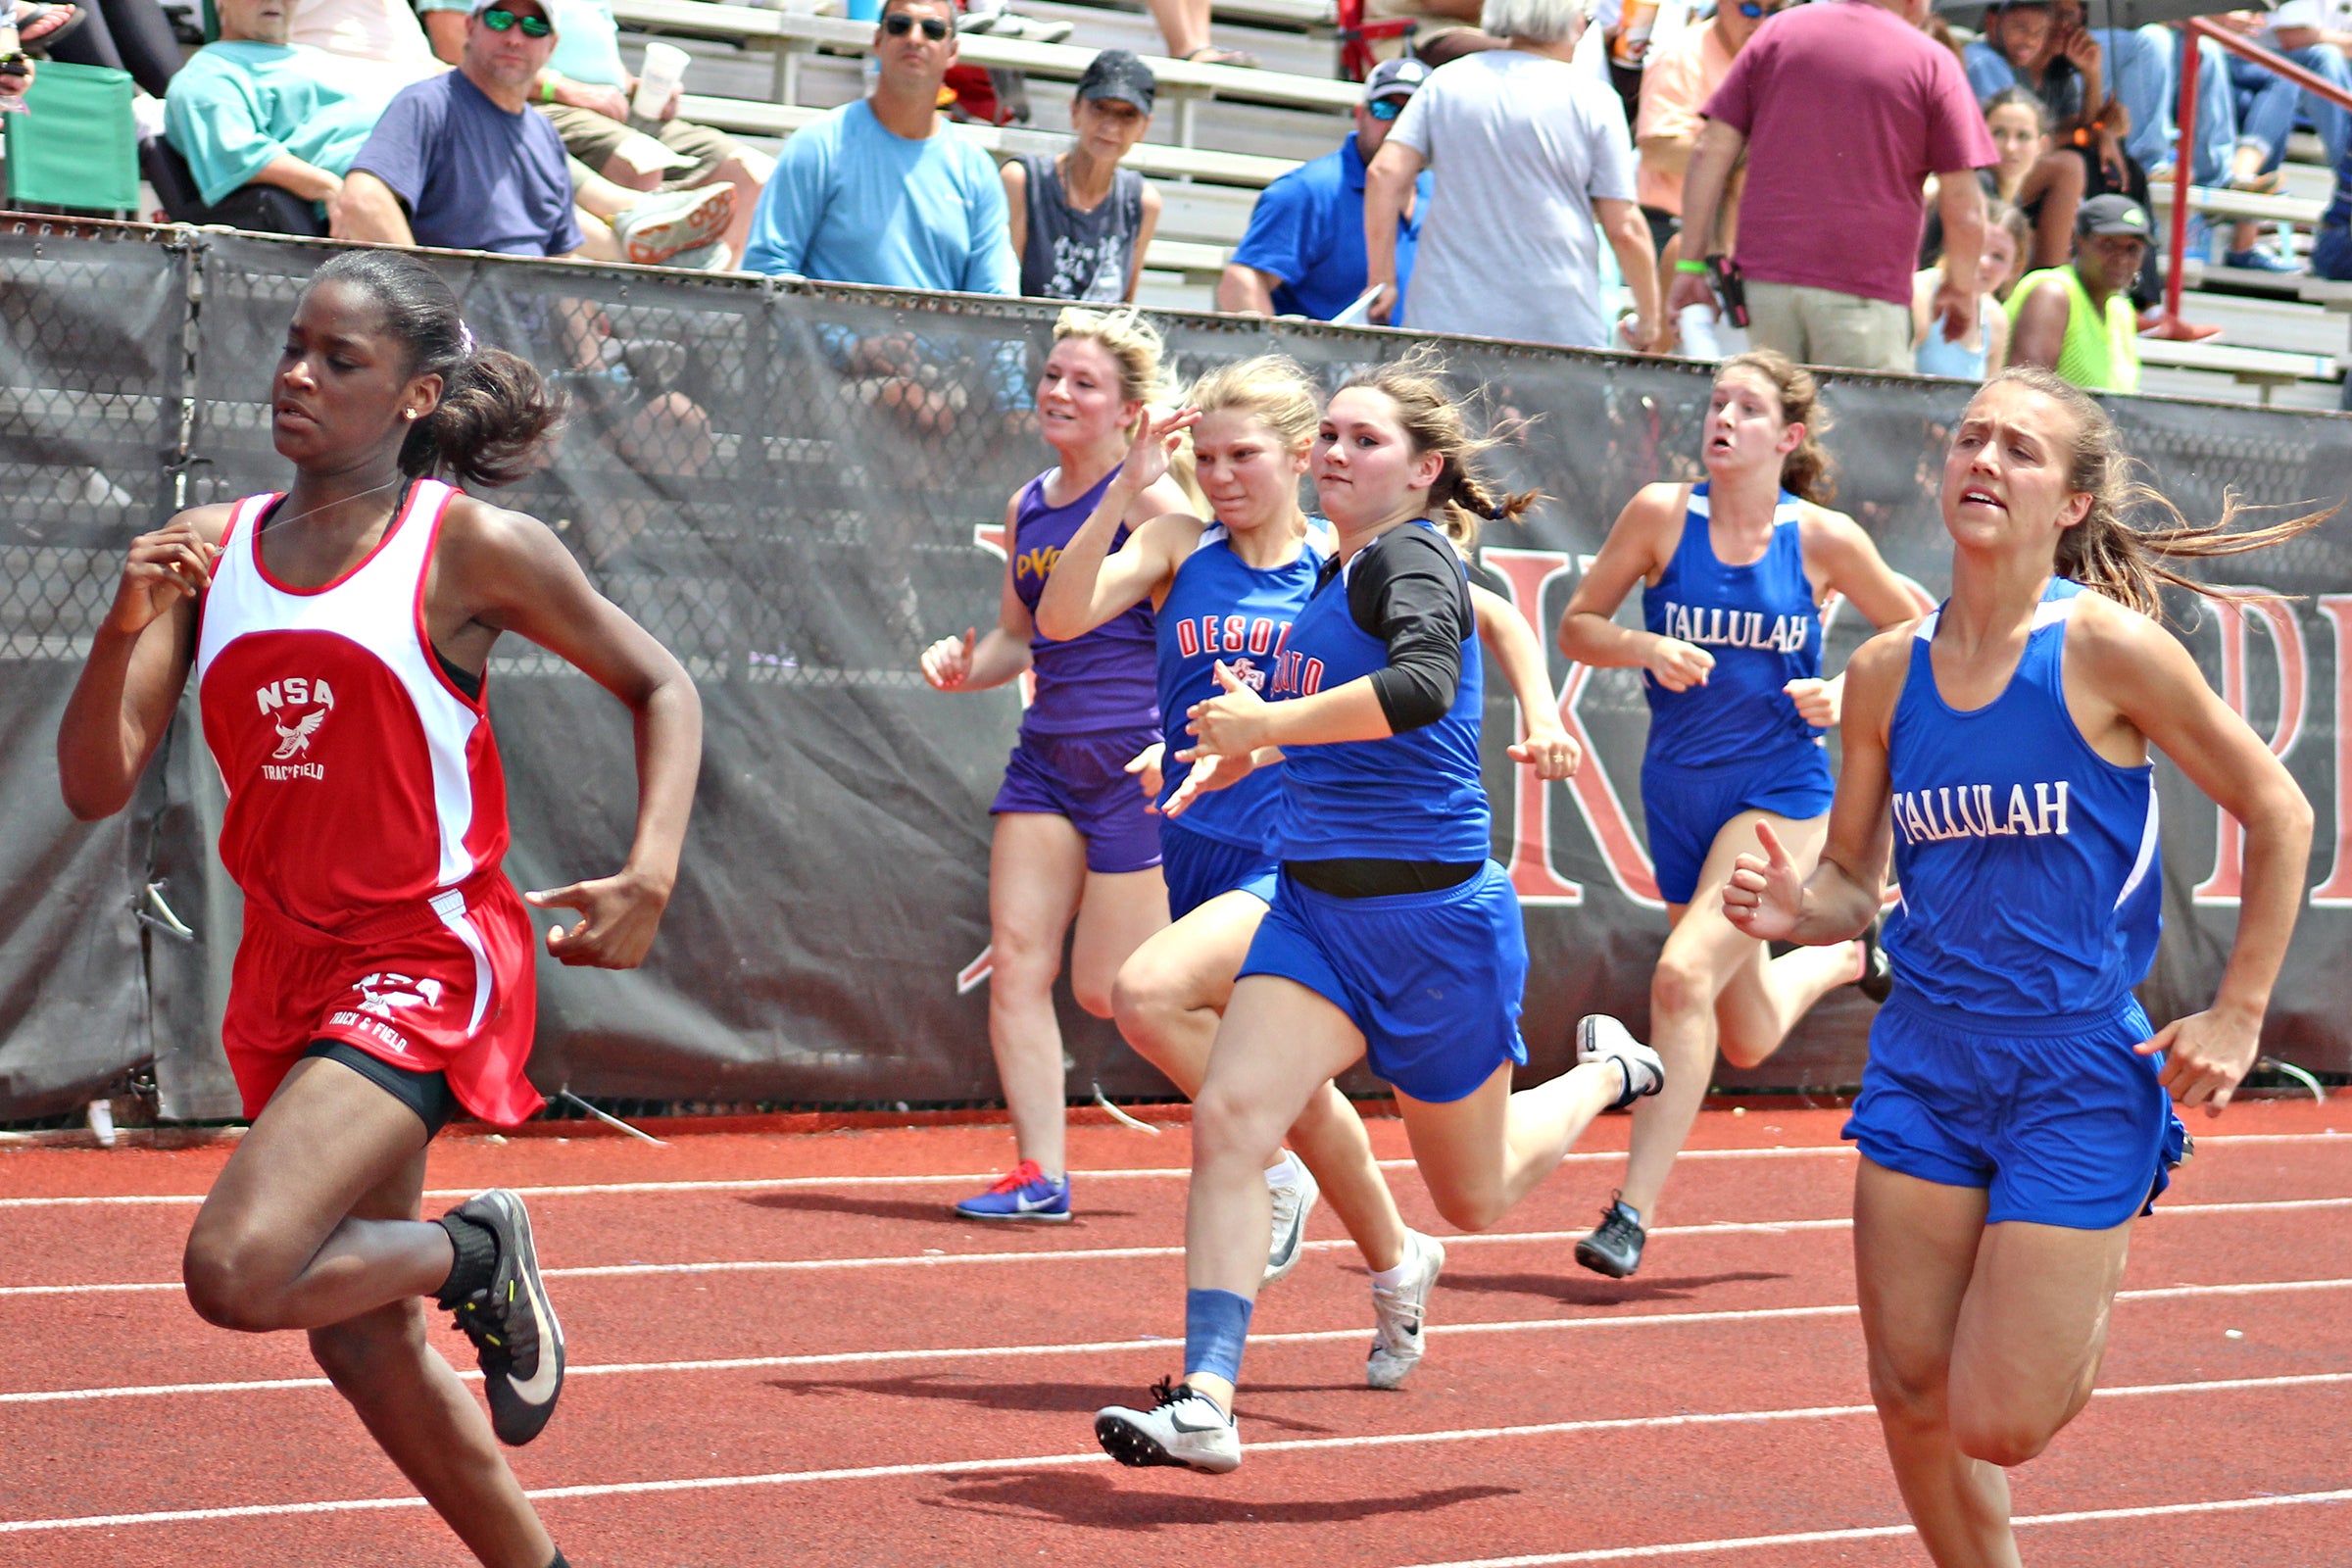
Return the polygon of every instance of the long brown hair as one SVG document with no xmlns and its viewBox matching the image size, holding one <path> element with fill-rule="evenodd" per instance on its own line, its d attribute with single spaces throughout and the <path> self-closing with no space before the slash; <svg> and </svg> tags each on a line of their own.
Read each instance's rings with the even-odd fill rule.
<svg viewBox="0 0 2352 1568">
<path fill-rule="evenodd" d="M 1821 439 L 1835 421 L 1820 401 L 1818 384 L 1812 373 L 1774 349 L 1750 350 L 1724 360 L 1715 372 L 1716 385 L 1734 371 L 1745 370 L 1762 377 L 1775 391 L 1784 424 L 1801 424 L 1806 432 L 1798 447 L 1783 460 L 1781 478 L 1782 488 L 1818 507 L 1831 505 L 1837 493 L 1836 465 Z"/>
<path fill-rule="evenodd" d="M 1498 435 L 1475 438 L 1444 376 L 1444 361 L 1434 350 L 1424 345 L 1397 361 L 1373 368 L 1350 378 L 1341 390 L 1361 388 L 1380 392 L 1396 406 L 1401 425 L 1416 455 L 1440 452 L 1446 462 L 1429 494 L 1429 507 L 1449 539 L 1464 552 L 1476 547 L 1482 520 L 1517 519 L 1543 498 L 1540 491 L 1497 492 L 1475 470 L 1479 458 L 1515 433 L 1516 425 Z"/>
<path fill-rule="evenodd" d="M 1986 385 L 2018 384 L 2060 403 L 2074 421 L 2067 467 L 2069 489 L 2092 498 L 2082 520 L 2060 534 L 2055 563 L 2057 572 L 2156 620 L 2164 619 L 2161 589 L 2170 586 L 2207 598 L 2266 599 L 2278 596 L 2217 588 L 2177 571 L 2169 563 L 2231 556 L 2265 548 L 2298 536 L 2335 515 L 2340 506 L 2308 513 L 2267 526 L 2240 530 L 2234 526 L 2244 508 L 2226 491 L 2220 519 L 2209 525 L 2192 524 L 2166 496 L 2134 476 L 2135 462 L 2124 451 L 2112 418 L 2097 402 L 2041 367 L 2021 366 L 2005 369 Z M 2130 514 L 2142 512 L 2153 514 L 2155 526 L 2137 526 Z"/>
</svg>

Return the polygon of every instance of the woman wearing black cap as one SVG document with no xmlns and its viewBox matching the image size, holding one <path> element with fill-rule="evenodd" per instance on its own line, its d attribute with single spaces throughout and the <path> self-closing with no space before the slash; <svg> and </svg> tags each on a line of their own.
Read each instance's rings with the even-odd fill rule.
<svg viewBox="0 0 2352 1568">
<path fill-rule="evenodd" d="M 2072 384 L 2091 391 L 2132 392 L 2137 390 L 2136 318 L 2129 292 L 2154 237 L 2146 209 L 2124 195 L 2104 194 L 2084 202 L 2078 212 L 2073 259 L 2068 266 L 2030 274 L 2019 282 L 2008 301 L 2012 323 L 2009 363 L 2044 367 Z"/>
<path fill-rule="evenodd" d="M 1118 166 L 1147 131 L 1155 98 L 1156 79 L 1139 57 L 1125 50 L 1103 50 L 1093 59 L 1077 85 L 1070 113 L 1077 139 L 1060 155 L 1026 154 L 1003 166 L 1011 244 L 1021 266 L 1020 292 L 1027 296 L 1108 304 L 1133 302 L 1146 254 L 1158 220 L 1162 200 L 1138 172 Z"/>
</svg>

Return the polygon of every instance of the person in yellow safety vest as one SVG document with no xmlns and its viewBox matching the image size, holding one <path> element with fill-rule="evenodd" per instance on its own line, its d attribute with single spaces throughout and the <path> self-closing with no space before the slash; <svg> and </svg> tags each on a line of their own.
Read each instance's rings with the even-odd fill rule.
<svg viewBox="0 0 2352 1568">
<path fill-rule="evenodd" d="M 2154 235 L 2146 209 L 2127 196 L 2110 193 L 2083 202 L 2078 215 L 2072 263 L 2032 273 L 2020 281 L 2007 303 L 2013 324 L 2008 363 L 2043 366 L 2071 384 L 2092 391 L 2132 392 L 2138 388 L 2137 323 L 2129 291 Z"/>
</svg>

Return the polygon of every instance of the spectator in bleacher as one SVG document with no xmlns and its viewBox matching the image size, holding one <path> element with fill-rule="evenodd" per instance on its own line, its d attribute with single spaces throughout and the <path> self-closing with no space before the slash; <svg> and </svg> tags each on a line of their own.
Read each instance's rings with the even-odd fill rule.
<svg viewBox="0 0 2352 1568">
<path fill-rule="evenodd" d="M 1481 20 L 1486 31 L 1508 39 L 1508 48 L 1468 54 L 1437 70 L 1413 96 L 1367 171 L 1364 216 L 1368 283 L 1383 290 L 1370 309 L 1374 321 L 1398 320 L 1414 328 L 1593 348 L 1624 342 L 1643 351 L 1658 345 L 1662 330 L 1654 254 L 1636 197 L 1633 149 L 1624 107 L 1608 83 L 1571 64 L 1585 22 L 1576 0 L 1488 0 Z M 1424 167 L 1436 175 L 1416 258 L 1410 305 L 1400 313 L 1396 231 Z M 1611 305 L 1599 298 L 1598 236 L 1605 233 L 1637 306 L 1630 329 L 1613 328 Z"/>
<path fill-rule="evenodd" d="M 2256 64 L 2230 55 L 2225 66 L 2237 126 L 2237 144 L 2229 181 L 2234 189 L 2273 194 L 2282 188 L 2282 168 L 2288 138 L 2299 116 L 2308 119 L 2320 137 L 2328 167 L 2338 166 L 2352 140 L 2352 116 Z M 2311 0 L 2289 0 L 2269 14 L 2233 13 L 2208 19 L 2254 39 L 2338 87 L 2352 91 L 2352 68 L 2341 49 L 2328 43 L 2328 11 Z M 2297 270 L 2291 257 L 2277 255 L 2261 247 L 2259 224 L 2242 222 L 2234 224 L 2224 260 L 2226 266 L 2277 272 Z"/>
<path fill-rule="evenodd" d="M 1401 58 L 1379 63 L 1366 77 L 1362 102 L 1353 110 L 1355 134 L 1338 148 L 1278 177 L 1260 193 L 1243 237 L 1220 278 L 1215 298 L 1219 311 L 1262 316 L 1285 315 L 1329 321 L 1352 306 L 1367 289 L 1364 214 L 1366 172 L 1417 88 L 1430 77 L 1430 68 L 1418 59 Z M 1432 175 L 1422 172 L 1396 225 L 1395 264 L 1399 300 L 1407 294 L 1420 231 L 1433 187 Z"/>
<path fill-rule="evenodd" d="M 332 222 L 339 207 L 346 173 L 391 100 L 411 79 L 396 68 L 288 43 L 292 0 L 219 0 L 220 39 L 196 51 L 169 84 L 165 102 L 165 138 L 186 160 L 204 204 L 217 208 L 248 184 L 275 186 L 313 204 Z M 267 221 L 241 211 L 224 216 L 232 220 Z"/>
<path fill-rule="evenodd" d="M 872 41 L 879 76 L 870 96 L 834 110 L 792 136 L 758 204 L 743 267 L 750 270 L 848 282 L 1004 295 L 1017 292 L 1018 269 L 1009 241 L 1004 189 L 992 160 L 976 143 L 949 132 L 938 108 L 940 86 L 957 52 L 952 0 L 888 0 Z"/>
<path fill-rule="evenodd" d="M 2034 77 L 2038 81 L 2051 62 L 2062 59 L 2066 40 L 2080 34 L 2098 52 L 2105 87 L 2126 113 L 2115 122 L 2123 148 L 2147 170 L 2171 164 L 2170 115 L 2174 93 L 2174 36 L 2166 27 L 2154 25 L 2137 28 L 2087 28 L 2082 0 L 2050 0 L 2047 26 L 2030 17 L 2022 25 L 2043 38 L 2034 54 Z M 2033 0 L 2018 0 L 2017 4 L 1986 13 L 1984 35 L 1965 49 L 1964 63 L 1972 86 L 1982 103 L 2022 81 L 2005 53 L 2003 16 Z"/>
<path fill-rule="evenodd" d="M 379 62 L 408 71 L 410 80 L 419 80 L 447 70 L 447 65 L 435 56 L 418 18 L 407 0 L 294 0 L 290 41 L 339 55 Z"/>
<path fill-rule="evenodd" d="M 1105 50 L 1095 55 L 1076 85 L 1071 110 L 1075 143 L 1063 154 L 1024 154 L 1002 167 L 1011 248 L 1020 261 L 1020 292 L 1026 296 L 1099 303 L 1132 302 L 1163 200 L 1139 172 L 1119 165 L 1149 128 L 1156 92 L 1156 79 L 1141 59 L 1126 50 Z"/>
<path fill-rule="evenodd" d="M 2060 266 L 2071 253 L 2075 216 L 2085 193 L 2085 167 L 2082 159 L 2055 152 L 2051 146 L 2047 109 L 2038 97 L 2014 83 L 1993 93 L 1984 104 L 1985 124 L 1996 151 L 1996 163 L 1990 172 L 1988 195 L 2016 206 L 2034 223 L 2034 236 L 2029 257 L 2034 268 Z"/>
<path fill-rule="evenodd" d="M 468 21 L 465 51 L 457 69 L 406 87 L 393 98 L 350 167 L 334 231 L 337 237 L 529 256 L 567 256 L 656 264 L 714 243 L 732 214 L 733 188 L 722 184 L 695 191 L 645 194 L 618 190 L 604 181 L 605 201 L 583 189 L 582 198 L 607 209 L 584 222 L 574 209 L 574 180 L 560 136 L 551 122 L 529 111 L 530 93 L 556 40 L 543 0 L 482 0 Z"/>
<path fill-rule="evenodd" d="M 1924 223 L 1923 184 L 1933 174 L 1936 180 L 1948 265 L 1936 309 L 1948 342 L 1972 339 L 1981 290 L 1975 272 L 1984 246 L 1984 193 L 1972 172 L 1997 163 L 1991 140 L 1957 59 L 1919 30 L 1929 0 L 1824 0 L 1787 10 L 1757 30 L 1705 109 L 1707 120 L 1685 181 L 1685 230 L 1709 233 L 1729 175 L 1743 153 L 1748 162 L 1736 255 L 1750 315 L 1750 342 L 1802 363 L 1899 371 L 1911 367 L 1911 285 Z M 1703 259 L 1685 255 L 1678 265 L 1668 310 L 1714 303 Z"/>
<path fill-rule="evenodd" d="M 2002 295 L 2022 270 L 2020 265 L 2031 231 L 2024 214 L 2011 204 L 1995 200 L 1990 206 L 1978 282 L 1981 291 L 1976 334 L 1956 344 L 1944 339 L 1934 317 L 1934 301 L 1943 285 L 1942 257 L 1915 276 L 1913 300 L 1913 367 L 1921 373 L 1983 381 L 2001 370 L 2005 363 L 2010 328 Z"/>
<path fill-rule="evenodd" d="M 1210 42 L 1212 0 L 1147 0 L 1147 5 L 1158 26 L 1170 57 L 1189 62 L 1252 69 L 1260 65 L 1256 58 L 1245 52 L 1213 47 Z"/>
<path fill-rule="evenodd" d="M 1680 228 L 1684 176 L 1703 122 L 1702 108 L 1729 73 L 1733 60 L 1765 19 L 1783 8 L 1790 0 L 1720 0 L 1714 18 L 1692 24 L 1647 54 L 1642 71 L 1634 135 L 1638 154 L 1637 189 L 1656 246 L 1663 258 Z M 1709 237 L 1727 243 L 1736 229 L 1736 200 L 1728 200 L 1718 220 L 1721 235 Z M 1690 247 L 1701 256 L 1715 246 L 1703 244 Z"/>
<path fill-rule="evenodd" d="M 674 92 L 652 121 L 632 113 L 638 78 L 626 69 L 618 45 L 618 25 L 609 0 L 551 0 L 550 19 L 556 26 L 554 51 L 533 87 L 534 104 L 558 128 L 567 152 L 584 166 L 625 189 L 644 191 L 688 189 L 723 181 L 735 187 L 735 217 L 724 240 L 733 255 L 741 255 L 748 242 L 753 209 L 773 168 L 772 161 L 719 131 L 677 118 L 679 94 Z M 464 50 L 470 0 L 416 0 L 435 54 L 455 64 Z"/>
<path fill-rule="evenodd" d="M 2007 303 L 2011 321 L 2009 363 L 2040 366 L 2084 390 L 2130 393 L 2138 389 L 2139 364 L 2136 352 L 2137 318 L 2128 293 L 2154 237 L 2146 210 L 2122 195 L 2107 194 L 2085 201 L 2079 216 L 2074 260 L 2066 267 L 2033 273 L 2021 280 Z"/>
</svg>

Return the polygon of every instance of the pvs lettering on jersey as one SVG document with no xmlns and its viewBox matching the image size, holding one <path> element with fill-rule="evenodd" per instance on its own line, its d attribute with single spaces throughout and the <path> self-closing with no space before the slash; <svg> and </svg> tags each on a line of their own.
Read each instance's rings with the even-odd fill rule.
<svg viewBox="0 0 2352 1568">
<path fill-rule="evenodd" d="M 2031 799 L 2024 783 L 2013 784 L 2006 802 L 1998 802 L 1992 784 L 1957 785 L 1897 792 L 1891 800 L 1891 816 L 1910 846 L 1965 838 L 2068 836 L 2069 780 L 2035 781 Z"/>
<path fill-rule="evenodd" d="M 1014 558 L 1014 569 L 1016 577 L 1033 577 L 1042 581 L 1052 573 L 1061 553 L 1060 546 L 1038 547 L 1022 551 Z"/>
<path fill-rule="evenodd" d="M 1696 645 L 1741 648 L 1781 654 L 1803 653 L 1816 620 L 1811 616 L 1791 614 L 1769 615 L 1764 612 L 1667 602 L 1663 607 L 1667 637 Z"/>
</svg>

